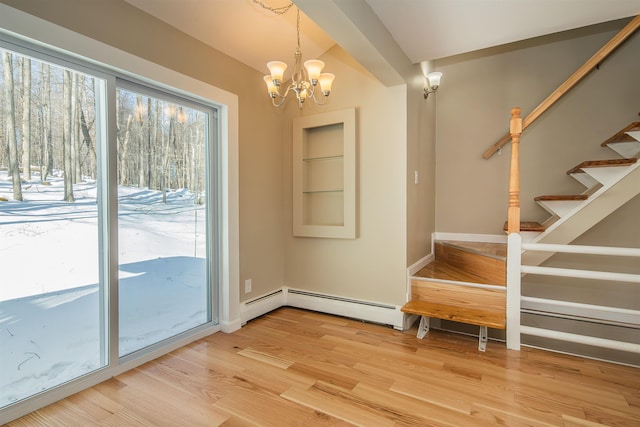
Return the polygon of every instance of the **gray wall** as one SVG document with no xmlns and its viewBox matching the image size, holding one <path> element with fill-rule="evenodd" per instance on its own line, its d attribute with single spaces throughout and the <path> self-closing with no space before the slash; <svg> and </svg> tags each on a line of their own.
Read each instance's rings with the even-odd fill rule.
<svg viewBox="0 0 640 427">
<path fill-rule="evenodd" d="M 500 234 L 506 218 L 510 148 L 506 145 L 502 155 L 485 160 L 481 154 L 507 132 L 511 107 L 521 106 L 524 117 L 616 34 L 626 22 L 619 21 L 438 61 L 436 67 L 445 73 L 438 92 L 436 167 L 436 229 L 440 232 L 454 232 Z M 585 189 L 568 175 L 566 171 L 582 161 L 618 157 L 613 151 L 600 148 L 600 143 L 631 122 L 638 120 L 640 92 L 640 33 L 636 33 L 622 46 L 523 133 L 521 141 L 521 193 L 522 219 L 542 222 L 548 217 L 547 213 L 532 200 L 535 196 L 549 194 L 577 194 Z"/>
</svg>

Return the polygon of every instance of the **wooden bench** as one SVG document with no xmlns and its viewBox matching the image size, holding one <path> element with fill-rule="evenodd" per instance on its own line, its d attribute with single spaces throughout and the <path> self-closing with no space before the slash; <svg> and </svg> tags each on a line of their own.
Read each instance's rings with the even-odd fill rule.
<svg viewBox="0 0 640 427">
<path fill-rule="evenodd" d="M 480 327 L 479 342 L 479 351 L 485 351 L 487 340 L 487 328 L 506 329 L 506 290 L 505 286 L 483 285 L 478 285 L 466 283 L 446 283 L 417 277 L 411 279 L 411 300 L 400 309 L 404 312 L 421 316 L 417 337 L 421 340 L 429 331 L 430 317 L 476 325 Z"/>
</svg>

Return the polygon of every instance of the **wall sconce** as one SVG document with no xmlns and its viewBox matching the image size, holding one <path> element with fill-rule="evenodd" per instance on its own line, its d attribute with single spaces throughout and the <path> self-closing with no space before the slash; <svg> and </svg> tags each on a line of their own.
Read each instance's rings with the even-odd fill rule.
<svg viewBox="0 0 640 427">
<path fill-rule="evenodd" d="M 431 72 L 425 76 L 426 84 L 424 91 L 424 98 L 427 99 L 429 94 L 436 92 L 440 84 L 440 81 L 442 76 L 442 72 Z"/>
</svg>

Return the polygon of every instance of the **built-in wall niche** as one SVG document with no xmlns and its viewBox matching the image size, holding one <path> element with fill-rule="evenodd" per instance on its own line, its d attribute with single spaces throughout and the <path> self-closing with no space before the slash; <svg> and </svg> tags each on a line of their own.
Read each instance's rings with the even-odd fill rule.
<svg viewBox="0 0 640 427">
<path fill-rule="evenodd" d="M 293 125 L 293 236 L 357 239 L 357 182 L 356 127 L 356 110 L 352 108 L 309 116 L 305 116 L 294 119 Z"/>
</svg>

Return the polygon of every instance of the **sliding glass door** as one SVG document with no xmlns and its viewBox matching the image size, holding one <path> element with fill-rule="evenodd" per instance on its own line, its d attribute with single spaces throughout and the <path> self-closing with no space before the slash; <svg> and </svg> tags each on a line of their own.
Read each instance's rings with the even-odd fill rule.
<svg viewBox="0 0 640 427">
<path fill-rule="evenodd" d="M 56 393 L 80 378 L 102 371 L 91 378 L 107 378 L 124 362 L 142 361 L 142 355 L 162 353 L 170 345 L 217 326 L 217 161 L 218 113 L 215 107 L 147 85 L 122 80 L 116 73 L 66 57 L 51 56 L 3 39 L 0 43 L 0 311 L 0 411 L 42 393 Z"/>
</svg>

